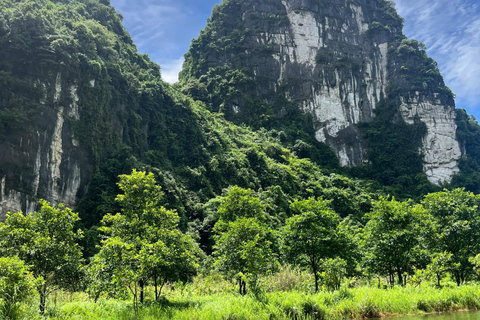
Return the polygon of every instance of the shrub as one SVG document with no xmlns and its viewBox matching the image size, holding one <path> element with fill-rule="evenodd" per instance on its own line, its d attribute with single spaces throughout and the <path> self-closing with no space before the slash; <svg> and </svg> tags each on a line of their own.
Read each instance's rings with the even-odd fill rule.
<svg viewBox="0 0 480 320">
<path fill-rule="evenodd" d="M 33 276 L 31 274 L 27 266 L 25 266 L 24 262 L 17 257 L 9 258 L 2 257 L 0 260 L 0 297 L 1 303 L 0 314 L 7 319 L 14 319 L 18 318 L 19 304 L 24 301 L 31 295 L 35 285 Z"/>
<path fill-rule="evenodd" d="M 324 320 L 326 316 L 326 311 L 315 303 L 316 302 L 310 301 L 307 301 L 302 304 L 303 314 L 311 319 L 317 319 Z"/>
<path fill-rule="evenodd" d="M 305 271 L 301 271 L 293 268 L 289 265 L 281 267 L 279 271 L 270 276 L 266 277 L 264 281 L 264 286 L 267 292 L 280 292 L 295 291 L 310 291 L 310 286 L 313 280 L 313 276 L 309 273 Z"/>
</svg>

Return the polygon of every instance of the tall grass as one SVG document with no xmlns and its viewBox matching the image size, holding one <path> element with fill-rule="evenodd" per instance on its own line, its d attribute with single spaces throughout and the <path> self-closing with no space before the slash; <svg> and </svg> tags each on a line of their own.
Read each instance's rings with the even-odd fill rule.
<svg viewBox="0 0 480 320">
<path fill-rule="evenodd" d="M 480 285 L 474 284 L 459 287 L 449 286 L 440 289 L 430 286 L 424 286 L 417 288 L 411 286 L 382 289 L 364 286 L 350 289 L 346 288 L 333 292 L 320 292 L 316 294 L 302 290 L 264 292 L 261 300 L 251 295 L 242 296 L 237 294 L 233 285 L 216 276 L 210 278 L 196 279 L 193 284 L 165 288 L 165 299 L 159 302 L 152 302 L 153 294 L 148 295 L 149 299 L 136 317 L 130 300 L 123 301 L 104 298 L 95 303 L 82 293 L 72 294 L 60 294 L 50 300 L 47 309 L 47 319 L 157 319 L 212 320 L 223 319 L 227 320 L 256 319 L 319 319 L 323 320 L 358 319 L 397 315 L 417 314 L 434 312 L 453 311 L 461 309 L 480 310 Z M 42 319 L 37 314 L 36 300 L 32 299 L 29 305 L 25 305 L 23 310 L 25 319 Z M 303 282 L 303 276 L 298 278 Z"/>
</svg>

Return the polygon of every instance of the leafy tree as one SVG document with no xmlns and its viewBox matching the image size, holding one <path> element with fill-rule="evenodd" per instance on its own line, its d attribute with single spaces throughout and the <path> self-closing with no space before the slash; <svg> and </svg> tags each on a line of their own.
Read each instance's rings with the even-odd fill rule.
<svg viewBox="0 0 480 320">
<path fill-rule="evenodd" d="M 346 276 L 346 271 L 347 262 L 339 257 L 333 259 L 331 258 L 323 260 L 321 264 L 321 269 L 324 270 L 321 274 L 322 280 L 325 285 L 329 288 L 333 290 L 339 290 L 340 288 L 342 279 Z"/>
<path fill-rule="evenodd" d="M 340 250 L 341 237 L 337 229 L 340 222 L 340 218 L 333 210 L 329 208 L 327 201 L 320 199 L 311 198 L 306 200 L 297 200 L 291 204 L 291 210 L 296 214 L 286 221 L 286 225 L 284 229 L 285 249 L 287 257 L 295 264 L 302 266 L 308 267 L 313 274 L 315 279 L 315 292 L 318 292 L 319 284 L 320 267 L 323 259 L 337 256 Z"/>
<path fill-rule="evenodd" d="M 233 221 L 240 217 L 246 217 L 244 218 L 254 217 L 264 219 L 265 214 L 264 207 L 260 200 L 251 189 L 244 189 L 234 185 L 228 192 L 226 196 L 222 198 L 217 212 L 219 221 L 222 222 L 217 226 L 217 230 L 222 223 L 226 223 Z"/>
<path fill-rule="evenodd" d="M 18 316 L 18 310 L 19 304 L 30 296 L 34 290 L 35 286 L 35 281 L 28 267 L 24 263 L 24 262 L 16 257 L 0 257 L 0 298 L 1 304 L 0 315 L 4 316 L 7 319 L 16 319 Z"/>
<path fill-rule="evenodd" d="M 40 297 L 39 312 L 44 313 L 46 300 L 49 294 L 58 288 L 77 289 L 80 284 L 83 260 L 80 246 L 76 243 L 82 238 L 82 230 L 74 231 L 74 225 L 79 219 L 76 213 L 60 204 L 56 208 L 44 200 L 40 200 L 41 210 L 25 217 L 22 213 L 12 213 L 8 215 L 5 223 L 0 225 L 0 251 L 2 255 L 11 256 L 17 256 L 31 266 L 33 277 L 43 279 L 37 283 L 37 289 Z"/>
<path fill-rule="evenodd" d="M 270 228 L 256 218 L 240 217 L 236 220 L 221 224 L 221 231 L 219 231 L 216 225 L 214 229 L 217 233 L 214 237 L 215 242 L 214 251 L 215 261 L 214 266 L 229 278 L 234 278 L 238 281 L 239 287 L 239 293 L 244 295 L 247 291 L 246 286 L 248 282 L 250 289 L 257 290 L 258 277 L 273 269 L 276 258 L 275 252 L 276 242 L 277 241 L 274 233 Z"/>
<path fill-rule="evenodd" d="M 94 281 L 91 291 L 96 298 L 104 290 L 111 292 L 122 288 L 129 290 L 133 297 L 133 302 L 136 312 L 138 308 L 138 302 L 144 303 L 144 289 L 149 280 L 153 280 L 157 299 L 161 296 L 157 286 L 162 287 L 167 281 L 188 280 L 196 271 L 199 250 L 193 239 L 188 235 L 182 233 L 178 228 L 179 218 L 176 212 L 164 208 L 160 204 L 163 194 L 161 187 L 157 186 L 153 174 L 133 170 L 132 175 L 121 175 L 118 185 L 123 194 L 119 194 L 116 199 L 123 209 L 115 215 L 106 215 L 103 219 L 104 226 L 100 229 L 107 234 L 108 238 L 102 242 L 101 251 L 93 258 L 90 270 L 90 275 Z"/>
<path fill-rule="evenodd" d="M 431 264 L 427 265 L 427 272 L 436 278 L 438 287 L 441 287 L 441 281 L 449 270 L 451 270 L 452 266 L 451 262 L 452 258 L 452 253 L 443 252 L 441 253 L 433 253 L 432 258 Z"/>
<path fill-rule="evenodd" d="M 474 271 L 478 277 L 479 275 L 480 277 L 480 254 L 479 254 L 474 257 L 470 257 L 469 260 L 469 261 L 473 266 Z"/>
<path fill-rule="evenodd" d="M 404 273 L 412 273 L 414 267 L 419 268 L 424 268 L 428 260 L 428 245 L 431 241 L 434 230 L 430 215 L 425 211 L 421 205 L 414 205 L 411 201 L 399 202 L 394 199 L 388 200 L 382 197 L 378 201 L 374 202 L 372 211 L 366 215 L 369 220 L 364 229 L 364 241 L 363 245 L 365 253 L 365 265 L 379 274 L 388 276 L 392 286 L 397 275 L 399 284 L 405 285 Z"/>
<path fill-rule="evenodd" d="M 469 261 L 469 258 L 480 253 L 480 218 L 478 204 L 479 204 L 480 196 L 474 194 L 463 189 L 455 189 L 450 191 L 446 190 L 442 192 L 434 193 L 427 195 L 422 202 L 427 211 L 434 217 L 437 226 L 438 234 L 438 241 L 436 241 L 436 250 L 439 252 L 447 252 L 452 254 L 452 264 L 457 265 L 452 271 L 458 285 L 464 282 L 473 271 L 472 265 Z"/>
</svg>

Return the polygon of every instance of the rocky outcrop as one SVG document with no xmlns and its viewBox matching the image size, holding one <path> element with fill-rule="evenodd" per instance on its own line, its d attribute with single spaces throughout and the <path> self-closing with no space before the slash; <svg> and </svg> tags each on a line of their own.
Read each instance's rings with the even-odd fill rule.
<svg viewBox="0 0 480 320">
<path fill-rule="evenodd" d="M 427 128 L 427 133 L 422 140 L 422 146 L 419 152 L 423 153 L 424 166 L 424 170 L 430 182 L 437 185 L 450 181 L 455 174 L 459 173 L 458 162 L 462 155 L 459 142 L 456 139 L 456 134 L 457 128 L 456 121 L 456 112 L 454 106 L 450 105 L 445 105 L 437 98 L 430 99 L 423 96 L 417 91 L 413 97 L 403 98 L 400 107 L 403 119 L 408 123 L 413 124 L 416 117 L 425 124 Z"/>
<path fill-rule="evenodd" d="M 356 166 L 368 163 L 367 152 L 368 145 L 357 125 L 371 120 L 379 103 L 387 99 L 398 101 L 397 110 L 407 123 L 413 123 L 413 118 L 417 117 L 426 124 L 428 132 L 424 138 L 420 151 L 424 159 L 424 171 L 431 183 L 449 182 L 458 171 L 457 163 L 461 156 L 459 144 L 456 140 L 455 112 L 452 98 L 447 97 L 436 88 L 445 86 L 440 74 L 429 75 L 427 80 L 432 82 L 422 87 L 417 98 L 408 98 L 419 90 L 414 84 L 422 75 L 404 75 L 408 59 L 400 59 L 396 52 L 405 39 L 402 33 L 403 22 L 390 2 L 382 0 L 369 1 L 363 0 L 350 1 L 342 0 L 279 0 L 267 1 L 231 0 L 225 2 L 214 10 L 211 20 L 198 40 L 194 41 L 188 54 L 182 75 L 184 83 L 190 78 L 196 78 L 207 82 L 212 70 L 224 67 L 240 70 L 253 79 L 256 84 L 254 91 L 245 92 L 246 96 L 260 96 L 259 100 L 269 102 L 275 109 L 275 100 L 280 88 L 287 99 L 295 103 L 299 109 L 313 116 L 316 140 L 327 143 L 335 152 L 342 166 Z M 250 113 L 252 108 L 246 107 L 250 98 L 236 96 L 235 100 L 224 102 L 222 110 L 227 117 L 244 119 L 241 112 Z M 424 66 L 421 60 L 418 65 L 410 67 L 410 73 L 414 69 L 420 72 Z M 401 89 L 393 97 L 389 90 L 397 87 Z M 234 43 L 222 44 L 227 38 L 234 38 Z M 420 49 L 407 47 L 411 50 L 423 51 Z M 441 99 L 432 97 L 442 95 Z"/>
<path fill-rule="evenodd" d="M 63 78 L 62 73 L 58 72 L 45 77 L 38 77 L 26 76 L 22 82 L 24 91 L 32 90 L 39 91 L 35 100 L 28 103 L 35 105 L 36 113 L 32 114 L 33 120 L 23 124 L 22 128 L 11 127 L 0 143 L 0 211 L 0 220 L 3 220 L 8 211 L 30 213 L 35 210 L 39 199 L 45 199 L 54 204 L 63 203 L 67 206 L 73 208 L 84 193 L 86 185 L 92 174 L 92 167 L 87 158 L 85 150 L 81 148 L 73 133 L 72 125 L 80 119 L 77 90 L 78 86 L 74 81 Z M 3 108 L 8 108 L 13 100 L 17 98 L 18 91 L 11 92 L 11 88 L 3 87 L 1 91 L 4 104 Z"/>
</svg>

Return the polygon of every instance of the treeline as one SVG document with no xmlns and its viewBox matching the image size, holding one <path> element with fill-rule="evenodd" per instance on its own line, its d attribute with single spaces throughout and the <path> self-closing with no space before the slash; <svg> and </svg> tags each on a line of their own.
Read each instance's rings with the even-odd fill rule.
<svg viewBox="0 0 480 320">
<path fill-rule="evenodd" d="M 331 200 L 320 198 L 297 199 L 288 203 L 289 211 L 273 215 L 267 210 L 269 205 L 260 192 L 234 186 L 226 190 L 224 195 L 209 201 L 210 213 L 199 227 L 192 225 L 186 233 L 179 229 L 179 217 L 177 213 L 162 206 L 163 192 L 156 182 L 153 174 L 134 170 L 131 175 L 121 175 L 118 185 L 121 192 L 116 199 L 122 209 L 119 213 L 106 215 L 99 230 L 103 236 L 98 252 L 87 262 L 83 257 L 79 242 L 84 234 L 77 227 L 79 219 L 76 213 L 62 205 L 55 207 L 42 200 L 39 212 L 26 216 L 21 213 L 11 213 L 0 227 L 0 286 L 2 314 L 8 318 L 15 318 L 22 301 L 34 290 L 38 292 L 40 313 L 44 313 L 47 298 L 54 290 L 86 291 L 95 301 L 102 296 L 132 298 L 135 311 L 145 302 L 146 287 L 154 288 L 154 300 L 161 300 L 162 288 L 169 283 L 190 281 L 197 273 L 207 274 L 215 270 L 227 279 L 235 282 L 241 295 L 249 292 L 260 297 L 263 289 L 259 278 L 273 274 L 287 264 L 312 273 L 315 293 L 320 289 L 337 290 L 345 277 L 364 279 L 386 279 L 389 286 L 406 285 L 407 279 L 416 286 L 429 277 L 439 286 L 448 273 L 460 285 L 476 278 L 480 262 L 480 218 L 478 212 L 480 197 L 462 189 L 429 194 L 419 203 L 382 197 L 374 201 L 370 211 L 361 219 L 351 216 L 342 217 L 334 211 Z M 202 250 L 199 245 L 198 231 L 210 227 L 212 245 Z"/>
</svg>

